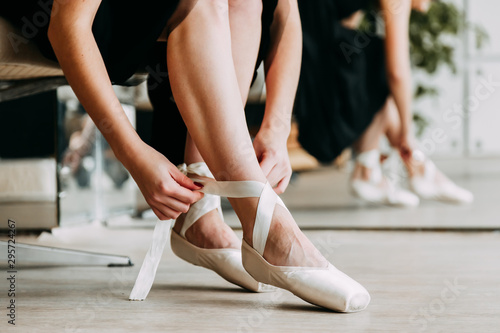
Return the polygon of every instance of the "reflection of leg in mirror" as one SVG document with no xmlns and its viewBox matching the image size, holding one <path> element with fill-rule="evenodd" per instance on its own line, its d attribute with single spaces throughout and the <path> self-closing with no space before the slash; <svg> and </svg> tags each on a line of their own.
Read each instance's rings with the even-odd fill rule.
<svg viewBox="0 0 500 333">
<path fill-rule="evenodd" d="M 76 129 L 69 134 L 68 146 L 62 157 L 62 167 L 61 174 L 65 176 L 73 176 L 80 188 L 86 188 L 90 187 L 91 174 L 95 167 L 95 161 L 92 155 L 94 147 L 96 132 L 96 127 L 88 115 L 87 115 L 73 119 L 73 123 L 76 123 Z"/>
<path fill-rule="evenodd" d="M 67 176 L 72 175 L 80 188 L 90 188 L 91 175 L 95 168 L 95 154 L 96 134 L 97 128 L 91 119 L 87 114 L 80 118 L 78 129 L 71 133 L 69 137 L 68 147 L 63 155 L 62 162 L 62 168 L 61 173 Z M 115 188 L 119 190 L 129 178 L 128 172 L 122 164 L 118 160 L 109 146 L 107 142 L 102 140 L 102 146 L 104 166 L 104 170 L 112 181 Z"/>
<path fill-rule="evenodd" d="M 424 153 L 418 150 L 414 150 L 412 155 L 411 162 L 407 167 L 410 174 L 410 187 L 420 198 L 431 200 L 437 200 L 459 204 L 465 204 L 472 203 L 474 199 L 473 194 L 469 191 L 458 186 L 441 172 L 429 158 L 424 155 Z"/>
<path fill-rule="evenodd" d="M 403 206 L 417 206 L 419 201 L 418 197 L 423 199 L 447 201 L 453 203 L 469 203 L 473 201 L 473 194 L 454 183 L 438 170 L 434 163 L 420 151 L 415 149 L 408 159 L 401 159 L 408 176 L 410 189 L 415 195 L 398 187 L 387 180 L 382 174 L 380 165 L 381 161 L 379 150 L 379 144 L 381 136 L 386 135 L 392 147 L 399 147 L 401 132 L 400 118 L 393 100 L 389 98 L 383 109 L 379 112 L 354 146 L 357 156 L 351 182 L 351 189 L 356 196 L 373 203 L 387 204 Z"/>
<path fill-rule="evenodd" d="M 374 150 L 364 151 L 360 153 L 356 156 L 356 164 L 350 184 L 353 195 L 368 202 L 376 204 L 384 204 L 405 207 L 414 207 L 419 205 L 419 199 L 413 194 L 399 187 L 383 175 L 381 165 L 381 156 L 379 151 L 375 149 Z"/>
<path fill-rule="evenodd" d="M 129 173 L 126 169 L 116 157 L 113 152 L 108 143 L 103 139 L 102 146 L 103 144 L 104 164 L 104 171 L 109 177 L 112 181 L 115 188 L 119 190 L 130 177 Z"/>
<path fill-rule="evenodd" d="M 354 149 L 356 153 L 355 164 L 350 184 L 352 193 L 357 197 L 368 202 L 376 204 L 384 204 L 405 207 L 414 207 L 419 205 L 419 200 L 417 196 L 401 188 L 391 180 L 384 176 L 381 165 L 383 159 L 379 151 L 380 139 L 386 132 L 389 125 L 392 124 L 392 116 L 390 108 L 391 100 L 388 100 L 383 109 L 375 116 L 373 121 L 354 145 Z"/>
</svg>

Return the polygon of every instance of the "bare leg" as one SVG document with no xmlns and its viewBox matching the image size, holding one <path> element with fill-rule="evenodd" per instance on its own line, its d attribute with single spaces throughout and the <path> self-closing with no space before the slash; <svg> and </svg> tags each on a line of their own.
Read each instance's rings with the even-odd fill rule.
<svg viewBox="0 0 500 333">
<path fill-rule="evenodd" d="M 357 153 L 361 153 L 372 150 L 378 150 L 381 138 L 387 131 L 389 120 L 389 109 L 393 103 L 391 99 L 389 98 L 381 110 L 375 116 L 372 122 L 369 126 L 353 146 Z M 356 162 L 352 177 L 355 179 L 361 179 L 366 181 L 370 179 L 371 173 L 372 170 Z"/>
<path fill-rule="evenodd" d="M 168 41 L 167 60 L 174 96 L 192 138 L 217 180 L 252 180 L 266 182 L 254 152 L 245 121 L 241 94 L 231 48 L 231 35 L 227 1 L 214 1 L 200 0 L 187 17 L 171 34 Z M 278 207 L 275 212 L 264 256 L 272 265 L 326 266 L 326 261 L 300 231 L 287 211 Z M 241 221 L 245 240 L 251 245 L 253 227 L 256 211 L 257 199 L 253 198 L 231 199 L 231 203 Z"/>
<path fill-rule="evenodd" d="M 386 135 L 392 147 L 397 147 L 400 145 L 401 133 L 401 121 L 395 104 L 392 98 L 390 96 L 382 110 L 375 116 L 374 120 L 356 143 L 355 148 L 358 152 L 362 152 L 374 149 L 378 149 L 380 139 L 382 135 Z M 407 170 L 410 177 L 412 177 L 424 174 L 425 170 L 425 165 L 420 161 L 419 161 L 412 157 L 412 158 L 406 161 L 402 160 Z M 353 176 L 355 178 L 360 178 L 365 180 L 369 179 L 370 170 L 358 164 L 357 163 Z M 440 172 L 436 172 L 436 181 L 448 181 L 445 175 Z"/>
<path fill-rule="evenodd" d="M 410 186 L 414 192 L 423 198 L 434 200 L 440 200 L 457 203 L 471 203 L 473 200 L 473 194 L 467 190 L 460 187 L 455 184 L 444 174 L 433 165 L 424 154 L 420 156 L 414 154 L 408 159 L 402 159 L 410 178 Z M 395 104 L 391 101 L 389 107 L 386 111 L 386 134 L 392 146 L 397 147 L 400 145 L 401 131 L 401 122 Z M 417 142 L 414 138 L 412 141 Z"/>
<path fill-rule="evenodd" d="M 385 111 L 385 133 L 392 147 L 399 147 L 400 143 L 401 135 L 401 121 L 394 101 L 390 98 L 388 101 L 386 110 Z M 418 161 L 413 158 L 411 158 L 406 161 L 402 159 L 404 163 L 410 177 L 417 175 L 421 175 L 425 172 L 425 168 L 424 164 Z M 417 141 L 414 138 L 413 142 Z"/>
<path fill-rule="evenodd" d="M 229 17 L 231 32 L 231 40 L 232 52 L 241 98 L 244 105 L 246 102 L 260 45 L 262 4 L 261 0 L 237 0 L 229 2 Z M 240 244 L 239 240 L 232 230 L 223 221 L 215 210 L 206 214 L 202 217 L 191 227 L 186 231 L 186 239 L 193 244 L 199 247 L 206 248 L 239 248 Z M 192 163 L 203 162 L 203 159 L 192 139 L 189 132 L 186 140 L 185 161 L 188 165 Z M 176 221 L 174 228 L 175 231 L 180 232 L 186 214 L 182 214 Z"/>
<path fill-rule="evenodd" d="M 241 246 L 239 239 L 233 231 L 220 217 L 219 213 L 215 210 L 214 210 L 204 215 L 195 222 L 186 232 L 185 236 L 188 241 L 198 247 L 209 249 L 226 248 L 232 248 L 237 249 Z M 188 132 L 186 143 L 185 158 L 185 163 L 189 165 L 193 163 L 202 162 L 203 160 Z M 173 228 L 179 234 L 187 214 L 181 214 L 176 220 L 176 222 Z"/>
<path fill-rule="evenodd" d="M 380 165 L 382 161 L 379 151 L 379 143 L 382 135 L 387 135 L 392 139 L 400 137 L 397 132 L 398 127 L 391 127 L 393 121 L 391 112 L 394 108 L 394 103 L 391 98 L 388 98 L 382 110 L 377 113 L 372 122 L 362 135 L 354 147 L 360 155 L 356 159 L 356 163 L 350 184 L 352 192 L 356 196 L 373 203 L 407 207 L 414 207 L 419 204 L 419 200 L 417 196 L 403 189 L 399 188 L 389 181 L 383 174 Z M 392 141 L 391 144 L 396 145 Z M 395 115 L 398 116 L 396 111 Z"/>
</svg>

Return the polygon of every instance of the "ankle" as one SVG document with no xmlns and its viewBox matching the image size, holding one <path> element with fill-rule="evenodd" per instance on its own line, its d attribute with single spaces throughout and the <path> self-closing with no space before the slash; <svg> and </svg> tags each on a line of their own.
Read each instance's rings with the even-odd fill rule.
<svg viewBox="0 0 500 333">
<path fill-rule="evenodd" d="M 242 227 L 243 235 L 243 239 L 251 246 L 253 246 L 252 238 L 253 236 L 253 231 L 256 215 L 259 198 L 228 198 L 228 199 L 237 215 Z"/>
<path fill-rule="evenodd" d="M 370 181 L 371 177 L 372 170 L 369 168 L 360 164 L 361 163 L 356 162 L 353 173 L 352 174 L 352 179 L 355 180 Z"/>
<path fill-rule="evenodd" d="M 217 210 L 214 210 L 204 215 L 200 218 L 191 226 L 186 231 L 184 237 L 188 242 L 198 247 L 207 249 L 226 248 L 233 248 L 238 249 L 241 244 L 239 240 L 230 227 L 222 221 Z M 180 235 L 185 217 L 186 214 L 182 214 L 176 221 L 172 230 Z"/>
<path fill-rule="evenodd" d="M 380 162 L 381 157 L 379 151 L 375 149 L 367 151 L 365 151 L 357 154 L 355 168 L 353 174 L 353 179 L 359 179 L 365 181 L 369 181 L 375 183 L 379 183 L 382 178 Z"/>
<path fill-rule="evenodd" d="M 417 157 L 413 155 L 408 159 L 402 161 L 405 165 L 407 171 L 410 178 L 416 177 L 420 177 L 424 175 L 426 171 L 426 163 L 425 157 L 421 158 L 422 157 Z"/>
</svg>

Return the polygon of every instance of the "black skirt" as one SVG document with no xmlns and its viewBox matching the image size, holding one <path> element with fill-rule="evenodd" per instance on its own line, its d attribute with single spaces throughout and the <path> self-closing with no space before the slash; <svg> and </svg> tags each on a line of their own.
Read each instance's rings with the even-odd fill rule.
<svg viewBox="0 0 500 333">
<path fill-rule="evenodd" d="M 110 78 L 113 83 L 122 83 L 135 73 L 141 65 L 146 64 L 156 42 L 181 0 L 165 0 L 161 1 L 153 0 L 102 0 L 94 21 L 92 29 L 96 41 L 106 66 Z M 52 6 L 52 1 L 29 0 L 25 1 L 4 1 L 0 6 L 0 15 L 10 21 L 22 31 L 23 38 L 33 40 L 46 58 L 57 61 L 56 57 L 47 36 Z"/>
<path fill-rule="evenodd" d="M 169 21 L 169 32 L 187 15 L 197 0 L 143 0 L 139 1 L 125 0 L 102 0 L 94 21 L 92 29 L 95 39 L 105 63 L 111 81 L 116 84 L 123 83 L 143 65 L 150 74 L 148 81 L 148 92 L 154 108 L 154 117 L 152 139 L 152 146 L 167 157 L 174 163 L 182 163 L 184 159 L 184 148 L 187 130 L 172 96 L 166 61 L 166 43 L 156 42 Z M 57 61 L 47 35 L 48 25 L 53 1 L 28 0 L 26 1 L 3 1 L 0 5 L 0 15 L 8 19 L 24 32 L 30 32 L 31 26 L 35 27 L 36 33 L 30 33 L 26 38 L 33 40 L 46 58 Z M 262 25 L 262 35 L 257 64 L 268 55 L 271 40 L 270 30 L 278 0 L 263 0 Z M 178 5 L 183 6 L 176 12 Z M 44 16 L 44 23 L 39 19 Z M 177 17 L 172 17 L 175 11 Z"/>
<path fill-rule="evenodd" d="M 368 0 L 325 0 L 319 1 L 299 0 L 299 10 L 301 15 L 303 30 L 303 60 L 300 81 L 295 104 L 295 114 L 299 127 L 299 141 L 306 150 L 320 161 L 327 163 L 332 161 L 347 147 L 353 144 L 372 122 L 374 116 L 383 106 L 389 94 L 385 65 L 385 56 L 383 40 L 375 36 L 346 28 L 341 25 L 341 20 L 358 10 L 368 8 Z"/>
</svg>

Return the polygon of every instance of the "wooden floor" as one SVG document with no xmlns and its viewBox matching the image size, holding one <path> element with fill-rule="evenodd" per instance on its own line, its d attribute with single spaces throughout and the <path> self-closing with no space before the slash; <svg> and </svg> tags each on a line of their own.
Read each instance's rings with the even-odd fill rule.
<svg viewBox="0 0 500 333">
<path fill-rule="evenodd" d="M 167 249 L 164 254 L 153 289 L 145 302 L 131 302 L 127 300 L 142 259 L 149 244 L 151 229 L 113 230 L 94 226 L 56 236 L 42 236 L 41 243 L 119 254 L 129 254 L 137 265 L 129 268 L 85 267 L 35 267 L 19 269 L 16 332 L 277 332 L 497 332 L 500 325 L 500 234 L 491 232 L 474 233 L 396 232 L 358 231 L 308 231 L 307 234 L 324 254 L 338 267 L 362 283 L 371 292 L 372 302 L 366 311 L 353 314 L 333 313 L 308 304 L 285 291 L 261 294 L 248 293 L 226 282 L 210 271 L 190 265 L 178 259 Z M 2 313 L 1 333 L 9 329 L 5 315 Z M 2 312 L 5 312 L 5 289 L 2 293 Z"/>
<path fill-rule="evenodd" d="M 20 267 L 17 278 L 17 316 L 15 329 L 8 325 L 6 313 L 8 282 L 4 277 L 0 283 L 0 332 L 270 332 L 500 332 L 500 234 L 497 230 L 500 223 L 497 188 L 500 183 L 499 176 L 474 175 L 467 177 L 461 172 L 451 175 L 458 183 L 471 185 L 478 199 L 474 205 L 456 208 L 452 206 L 426 202 L 417 210 L 344 206 L 327 207 L 329 198 L 318 193 L 313 201 L 310 188 L 331 174 L 324 170 L 300 178 L 285 198 L 306 233 L 331 262 L 363 284 L 371 294 L 373 300 L 366 311 L 353 314 L 333 313 L 308 304 L 285 291 L 261 294 L 248 293 L 226 282 L 210 271 L 187 264 L 174 256 L 168 247 L 165 252 L 153 288 L 146 302 L 129 302 L 128 297 L 151 239 L 152 229 L 120 225 L 105 228 L 99 224 L 59 228 L 53 235 L 43 234 L 39 237 L 18 237 L 17 241 L 130 256 L 136 265 L 128 268 L 86 267 Z M 468 231 L 431 231 L 447 226 L 451 229 Z M 2 276 L 7 277 L 5 263 L 1 263 Z M 310 209 L 305 204 L 308 200 L 318 205 Z M 485 231 L 471 231 L 476 224 Z M 357 230 L 334 230 L 350 226 Z M 408 230 L 394 230 L 406 225 Z M 230 223 L 235 223 L 228 212 Z"/>
</svg>

